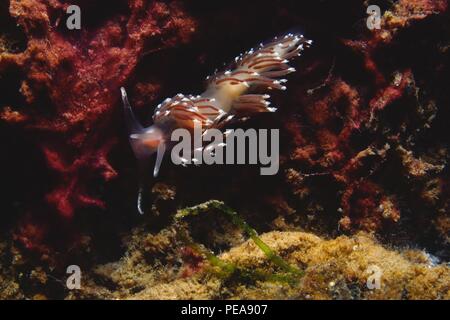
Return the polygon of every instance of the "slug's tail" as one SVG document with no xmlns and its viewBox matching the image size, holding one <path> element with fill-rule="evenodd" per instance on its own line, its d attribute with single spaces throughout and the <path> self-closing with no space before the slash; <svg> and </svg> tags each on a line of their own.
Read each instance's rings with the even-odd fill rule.
<svg viewBox="0 0 450 320">
<path fill-rule="evenodd" d="M 262 44 L 256 49 L 252 49 L 237 59 L 237 67 L 235 73 L 245 75 L 239 80 L 246 82 L 250 86 L 262 86 L 269 89 L 287 90 L 284 84 L 288 80 L 279 78 L 296 71 L 295 69 L 288 64 L 290 60 L 301 55 L 304 49 L 308 47 L 312 44 L 312 40 L 308 40 L 302 35 L 291 33 L 279 38 L 275 37 L 272 42 L 266 44 Z"/>
<path fill-rule="evenodd" d="M 272 42 L 265 44 L 260 44 L 258 48 L 249 50 L 241 56 L 236 57 L 233 69 L 215 75 L 210 81 L 207 93 L 221 98 L 222 96 L 231 97 L 231 104 L 234 111 L 250 113 L 259 112 L 272 112 L 276 110 L 275 108 L 269 108 L 268 95 L 263 95 L 247 94 L 255 89 L 270 90 L 275 89 L 282 90 L 286 90 L 286 84 L 287 80 L 282 77 L 297 71 L 288 64 L 290 60 L 302 54 L 303 50 L 311 45 L 312 41 L 306 39 L 303 35 L 291 33 L 279 38 L 275 38 Z M 223 100 L 222 102 L 225 106 L 228 102 Z"/>
</svg>

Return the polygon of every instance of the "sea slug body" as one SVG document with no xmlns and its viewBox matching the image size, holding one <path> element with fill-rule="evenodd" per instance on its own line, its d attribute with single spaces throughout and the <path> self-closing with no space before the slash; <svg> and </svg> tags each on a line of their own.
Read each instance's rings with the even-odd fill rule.
<svg viewBox="0 0 450 320">
<path fill-rule="evenodd" d="M 275 108 L 270 107 L 269 95 L 251 93 L 258 88 L 258 92 L 275 89 L 286 90 L 286 79 L 280 78 L 296 71 L 288 65 L 289 60 L 300 55 L 304 49 L 312 44 L 312 40 L 308 40 L 302 35 L 290 33 L 282 37 L 274 38 L 269 44 L 260 44 L 258 48 L 250 50 L 236 58 L 231 69 L 213 75 L 207 78 L 208 82 L 207 89 L 201 94 L 196 96 L 179 94 L 162 102 L 155 110 L 153 117 L 154 124 L 145 128 L 138 122 L 130 106 L 125 89 L 121 88 L 126 120 L 130 135 L 130 142 L 136 157 L 140 163 L 148 163 L 150 156 L 156 152 L 157 154 L 153 175 L 157 177 L 166 149 L 171 147 L 170 142 L 171 133 L 178 128 L 193 130 L 196 125 L 200 124 L 203 130 L 215 127 L 235 117 L 242 117 L 261 112 L 275 112 Z"/>
</svg>

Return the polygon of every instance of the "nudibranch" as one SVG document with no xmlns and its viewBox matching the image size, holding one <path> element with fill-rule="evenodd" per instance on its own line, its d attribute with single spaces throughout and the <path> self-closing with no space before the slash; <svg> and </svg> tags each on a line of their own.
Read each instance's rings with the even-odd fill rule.
<svg viewBox="0 0 450 320">
<path fill-rule="evenodd" d="M 288 65 L 289 60 L 300 55 L 305 48 L 311 45 L 312 41 L 299 34 L 288 34 L 282 37 L 276 37 L 269 43 L 259 45 L 257 49 L 252 49 L 236 57 L 230 69 L 207 78 L 207 89 L 201 94 L 196 96 L 179 94 L 172 98 L 169 98 L 156 107 L 153 117 L 153 125 L 144 128 L 136 118 L 129 103 L 125 89 L 121 88 L 122 97 L 130 142 L 135 155 L 141 164 L 147 164 L 151 155 L 156 154 L 156 161 L 153 172 L 154 177 L 158 175 L 165 151 L 171 147 L 170 142 L 171 132 L 179 127 L 193 130 L 195 125 L 201 124 L 202 131 L 215 127 L 235 117 L 249 116 L 261 112 L 273 112 L 277 110 L 270 107 L 269 95 L 259 93 L 271 89 L 286 90 L 286 79 L 281 78 L 295 71 L 295 68 Z M 140 192 L 138 202 L 138 209 L 142 214 Z"/>
</svg>

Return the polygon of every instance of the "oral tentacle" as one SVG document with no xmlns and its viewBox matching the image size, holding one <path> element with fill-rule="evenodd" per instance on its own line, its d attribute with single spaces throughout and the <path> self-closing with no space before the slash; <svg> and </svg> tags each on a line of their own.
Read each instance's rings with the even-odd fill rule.
<svg viewBox="0 0 450 320">
<path fill-rule="evenodd" d="M 166 146 L 164 141 L 161 141 L 158 147 L 157 151 L 157 155 L 155 163 L 153 175 L 156 178 L 158 176 L 159 172 L 164 156 L 164 154 L 166 150 Z"/>
<path fill-rule="evenodd" d="M 143 208 L 143 197 L 144 187 L 142 183 L 140 183 L 138 191 L 137 202 L 137 209 L 139 213 L 139 214 L 144 215 L 145 213 L 145 212 Z"/>
<path fill-rule="evenodd" d="M 133 111 L 129 102 L 125 88 L 121 87 L 121 94 L 123 103 L 125 120 L 128 130 L 130 135 L 134 134 L 138 134 L 142 132 L 143 132 L 144 128 L 139 122 L 136 117 Z"/>
</svg>

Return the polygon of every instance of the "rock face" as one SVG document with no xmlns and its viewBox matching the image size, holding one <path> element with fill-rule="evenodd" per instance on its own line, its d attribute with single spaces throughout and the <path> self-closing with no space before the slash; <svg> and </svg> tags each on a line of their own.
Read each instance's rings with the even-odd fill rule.
<svg viewBox="0 0 450 320">
<path fill-rule="evenodd" d="M 84 27 L 78 32 L 65 29 L 65 10 L 68 5 L 61 1 L 11 1 L 9 8 L 10 18 L 16 21 L 27 39 L 26 49 L 18 53 L 2 52 L 0 71 L 16 70 L 22 74 L 17 93 L 23 101 L 21 105 L 12 105 L 3 110 L 2 120 L 19 126 L 29 134 L 36 134 L 34 142 L 45 157 L 47 168 L 56 176 L 55 183 L 45 196 L 46 203 L 59 214 L 69 218 L 73 216 L 75 209 L 90 206 L 105 208 L 104 201 L 87 190 L 89 184 L 108 182 L 117 176 L 116 170 L 111 164 L 109 154 L 119 137 L 119 122 L 115 120 L 119 88 L 131 77 L 146 50 L 159 50 L 186 43 L 195 30 L 195 23 L 181 8 L 180 2 L 167 5 L 161 2 L 131 1 L 129 7 L 123 3 L 116 8 L 104 8 L 101 2 L 94 3 L 82 2 L 83 12 L 87 15 Z M 146 44 L 153 41 L 159 42 L 148 49 Z M 107 127 L 115 127 L 112 131 Z"/>
<path fill-rule="evenodd" d="M 305 274 L 300 282 L 291 285 L 269 281 L 257 281 L 248 287 L 237 281 L 215 277 L 208 273 L 197 273 L 188 277 L 180 277 L 179 273 L 171 273 L 162 271 L 162 266 L 149 267 L 149 261 L 135 251 L 130 251 L 128 257 L 117 263 L 100 266 L 95 270 L 94 280 L 74 298 L 141 299 L 450 299 L 450 275 L 448 267 L 442 265 L 436 266 L 423 252 L 412 250 L 400 252 L 387 249 L 382 246 L 371 236 L 362 232 L 352 237 L 342 236 L 332 240 L 325 240 L 310 233 L 294 232 L 271 232 L 263 235 L 262 239 L 289 262 L 305 266 Z M 220 256 L 224 261 L 231 262 L 242 268 L 272 270 L 264 255 L 254 243 L 248 241 L 224 253 Z M 369 289 L 367 282 L 375 267 L 380 271 L 380 287 Z M 97 282 L 107 282 L 115 284 L 114 290 L 105 290 L 96 286 Z M 152 245 L 149 237 L 144 242 L 140 241 L 139 245 L 147 244 L 145 251 Z M 167 232 L 158 235 L 167 239 Z M 162 278 L 160 272 L 167 276 Z"/>
<path fill-rule="evenodd" d="M 67 30 L 67 1 L 53 0 L 11 0 L 0 3 L 0 132 L 6 151 L 0 162 L 4 200 L 1 205 L 0 228 L 6 231 L 1 247 L 1 297 L 66 297 L 68 292 L 51 279 L 63 277 L 67 260 L 76 260 L 95 278 L 113 267 L 115 293 L 107 286 L 93 286 L 90 295 L 127 298 L 166 296 L 175 298 L 190 297 L 183 287 L 192 280 L 206 297 L 252 297 L 255 293 L 237 289 L 227 296 L 214 289 L 219 280 L 203 280 L 204 261 L 173 235 L 173 217 L 177 208 L 218 198 L 233 206 L 252 227 L 267 233 L 267 241 L 277 247 L 284 240 L 294 247 L 286 259 L 335 275 L 333 290 L 322 283 L 312 284 L 313 271 L 307 271 L 304 282 L 282 297 L 313 298 L 336 298 L 399 297 L 400 286 L 409 293 L 403 298 L 448 298 L 448 287 L 437 278 L 448 279 L 448 268 L 443 265 L 422 271 L 428 260 L 413 260 L 402 250 L 393 253 L 359 231 L 373 232 L 384 245 L 422 248 L 441 262 L 449 261 L 449 138 L 450 20 L 447 1 L 401 0 L 394 5 L 382 7 L 381 30 L 367 30 L 366 2 L 354 0 L 343 6 L 335 1 L 265 1 L 251 2 L 222 1 L 208 2 L 131 0 L 110 2 L 106 8 L 103 1 L 72 1 L 82 9 L 82 30 Z M 202 92 L 204 77 L 245 49 L 293 28 L 300 28 L 315 44 L 298 62 L 297 72 L 289 78 L 289 91 L 272 97 L 280 111 L 249 120 L 241 126 L 260 128 L 280 128 L 282 142 L 280 174 L 273 178 L 262 177 L 252 167 L 221 167 L 177 168 L 167 163 L 158 182 L 146 191 L 149 214 L 141 221 L 134 208 L 137 185 L 136 166 L 128 143 L 120 109 L 120 86 L 126 86 L 140 119 L 149 119 L 156 105 L 169 95 Z M 219 220 L 200 219 L 188 227 L 198 241 L 215 250 L 225 250 L 224 259 L 238 259 L 235 250 L 248 248 L 239 232 L 225 228 Z M 364 291 L 362 273 L 369 262 L 360 260 L 374 250 L 406 270 L 381 291 Z M 361 254 L 345 252 L 358 272 L 326 255 L 320 262 L 315 248 L 355 245 L 359 240 L 366 244 Z M 145 269 L 132 276 L 133 284 L 124 283 L 134 268 L 127 269 L 124 253 L 145 257 Z M 155 272 L 155 261 L 169 265 L 176 256 L 189 262 L 180 274 L 177 265 Z M 149 237 L 159 245 L 136 251 L 133 245 Z M 437 289 L 428 296 L 420 287 L 428 283 Z M 277 297 L 277 286 L 272 286 L 265 297 Z M 31 279 L 17 281 L 17 276 L 25 270 Z M 394 278 L 400 267 L 388 271 L 387 279 Z M 142 283 L 145 279 L 157 285 L 155 290 Z M 300 228 L 316 235 L 289 232 Z M 352 281 L 358 282 L 358 293 L 352 292 Z M 165 287 L 161 282 L 169 277 L 172 282 Z M 261 262 L 250 257 L 244 264 Z M 309 250 L 305 246 L 306 237 L 311 243 Z"/>
</svg>

